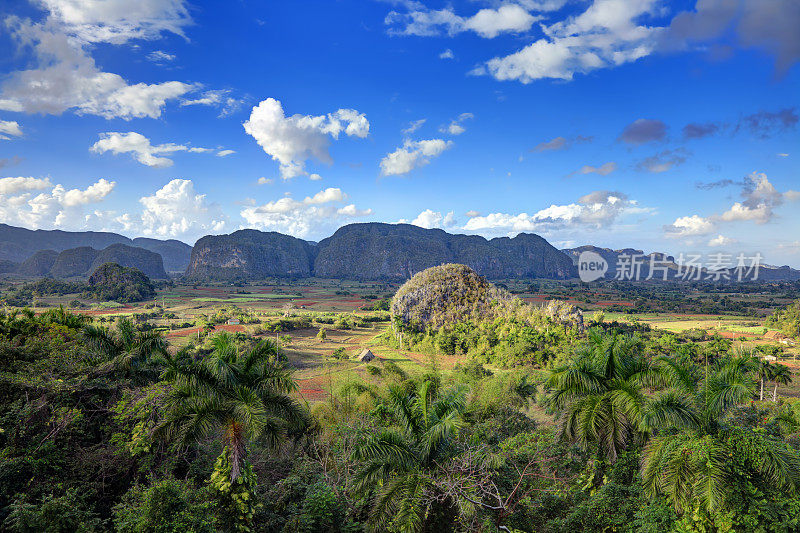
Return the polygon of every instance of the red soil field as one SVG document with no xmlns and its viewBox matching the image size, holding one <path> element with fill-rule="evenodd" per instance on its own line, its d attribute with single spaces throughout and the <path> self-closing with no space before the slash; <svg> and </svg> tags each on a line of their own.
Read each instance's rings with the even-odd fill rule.
<svg viewBox="0 0 800 533">
<path fill-rule="evenodd" d="M 198 327 L 194 327 L 196 328 L 191 328 L 171 331 L 166 334 L 167 337 L 181 337 L 191 335 L 196 335 L 198 331 L 202 331 L 202 328 Z M 215 326 L 215 331 L 239 332 L 244 331 L 244 327 L 240 325 L 232 325 L 224 324 Z"/>
</svg>

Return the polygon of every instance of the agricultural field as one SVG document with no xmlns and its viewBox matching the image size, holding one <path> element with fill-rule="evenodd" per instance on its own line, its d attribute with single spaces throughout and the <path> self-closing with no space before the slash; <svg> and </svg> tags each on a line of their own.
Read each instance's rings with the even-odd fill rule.
<svg viewBox="0 0 800 533">
<path fill-rule="evenodd" d="M 379 359 L 370 365 L 377 368 L 390 361 L 409 373 L 434 365 L 446 371 L 463 361 L 465 356 L 424 353 L 391 348 L 377 338 L 389 327 L 387 322 L 371 322 L 365 327 L 348 326 L 347 330 L 323 322 L 339 316 L 357 318 L 376 314 L 369 308 L 393 295 L 399 284 L 310 279 L 276 280 L 253 283 L 170 284 L 159 288 L 154 300 L 127 304 L 86 300 L 74 294 L 42 296 L 35 299 L 36 312 L 61 306 L 89 316 L 101 324 L 108 324 L 120 317 L 128 317 L 162 331 L 172 346 L 177 349 L 200 342 L 208 335 L 222 331 L 276 339 L 294 370 L 299 386 L 299 396 L 311 403 L 323 400 L 338 388 L 355 379 L 368 379 L 377 372 L 355 358 L 364 348 L 370 349 Z M 611 283 L 590 288 L 575 282 L 505 280 L 498 283 L 526 302 L 537 306 L 555 298 L 582 309 L 587 322 L 601 314 L 605 322 L 647 326 L 675 334 L 697 329 L 731 340 L 740 346 L 780 345 L 788 365 L 795 366 L 800 350 L 795 343 L 770 339 L 764 322 L 773 308 L 765 307 L 755 316 L 726 313 L 712 314 L 698 312 L 705 302 L 725 298 L 747 308 L 762 306 L 766 300 L 770 306 L 785 305 L 797 294 L 790 291 L 718 294 L 707 289 L 686 290 L 679 294 L 683 305 L 697 312 L 637 311 L 644 302 L 662 301 L 666 290 L 675 300 L 675 288 L 662 286 L 630 288 Z M 282 319 L 306 320 L 305 327 L 288 326 L 284 332 L 274 324 Z M 326 339 L 318 338 L 319 328 L 326 328 Z M 798 379 L 797 391 L 791 390 L 790 395 L 800 396 L 800 383 Z M 4 289 L 14 288 L 11 282 Z"/>
</svg>

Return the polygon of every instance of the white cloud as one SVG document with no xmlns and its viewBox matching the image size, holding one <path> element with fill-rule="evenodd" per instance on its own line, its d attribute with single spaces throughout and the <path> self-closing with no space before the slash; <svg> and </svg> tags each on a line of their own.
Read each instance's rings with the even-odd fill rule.
<svg viewBox="0 0 800 533">
<path fill-rule="evenodd" d="M 152 195 L 143 197 L 139 200 L 144 209 L 141 215 L 141 234 L 163 238 L 177 238 L 192 241 L 201 236 L 210 233 L 218 233 L 226 227 L 227 219 L 217 204 L 209 202 L 204 194 L 199 194 L 195 191 L 193 181 L 185 179 L 173 179 Z"/>
<path fill-rule="evenodd" d="M 453 59 L 455 58 L 454 54 L 452 50 L 448 48 L 439 54 L 439 58 L 442 59 Z"/>
<path fill-rule="evenodd" d="M 155 63 L 160 64 L 173 61 L 176 59 L 176 56 L 160 50 L 155 50 L 147 55 L 147 59 Z"/>
<path fill-rule="evenodd" d="M 339 188 L 328 188 L 318 192 L 312 197 L 306 197 L 304 201 L 305 204 L 323 204 L 333 202 L 343 202 L 348 197 Z"/>
<path fill-rule="evenodd" d="M 134 39 L 156 39 L 168 32 L 183 36 L 183 27 L 192 22 L 183 0 L 140 0 L 136 2 L 125 0 L 39 0 L 40 6 L 48 11 L 46 18 L 39 23 L 13 16 L 5 20 L 9 32 L 18 45 L 20 52 L 31 52 L 31 68 L 10 73 L 0 87 L 0 109 L 29 113 L 60 114 L 70 110 L 78 114 L 91 114 L 110 119 L 159 118 L 168 102 L 181 99 L 200 89 L 200 85 L 175 81 L 156 83 L 129 83 L 122 76 L 101 70 L 89 53 L 98 42 L 120 45 Z M 173 56 L 165 52 L 155 51 L 148 56 L 149 60 L 165 61 Z M 202 95 L 195 103 L 219 104 L 224 109 L 230 104 L 202 102 Z"/>
<path fill-rule="evenodd" d="M 715 226 L 713 222 L 708 219 L 695 214 L 695 215 L 680 217 L 675 220 L 672 225 L 666 226 L 664 228 L 666 236 L 672 238 L 682 238 L 692 236 L 708 234 L 715 230 Z"/>
<path fill-rule="evenodd" d="M 121 44 L 132 39 L 155 39 L 165 32 L 169 32 L 184 36 L 183 27 L 191 23 L 191 19 L 183 0 L 138 0 L 134 2 L 127 0 L 38 0 L 41 5 L 50 12 L 52 19 L 64 28 L 65 32 L 83 41 L 91 43 L 103 42 Z"/>
<path fill-rule="evenodd" d="M 412 4 L 410 11 L 406 13 L 390 12 L 385 19 L 385 23 L 390 26 L 389 33 L 423 36 L 431 36 L 445 33 L 451 36 L 462 32 L 471 31 L 485 38 L 493 38 L 503 33 L 518 33 L 526 31 L 540 18 L 532 15 L 524 8 L 514 3 L 506 3 L 495 9 L 486 8 L 479 11 L 471 17 L 461 17 L 448 8 L 440 10 L 428 10 L 417 4 Z"/>
<path fill-rule="evenodd" d="M 559 205 L 554 204 L 531 215 L 523 212 L 518 214 L 494 213 L 483 216 L 474 216 L 468 220 L 463 229 L 470 231 L 482 231 L 515 233 L 523 231 L 546 231 L 564 228 L 576 228 L 597 229 L 610 226 L 624 216 L 630 215 L 651 213 L 653 209 L 640 207 L 635 200 L 631 200 L 623 193 L 611 191 L 596 191 L 579 198 L 576 203 Z"/>
<path fill-rule="evenodd" d="M 526 83 L 543 78 L 571 80 L 575 73 L 585 73 L 596 69 L 611 67 L 634 61 L 651 53 L 655 47 L 654 38 L 661 29 L 638 24 L 637 20 L 657 9 L 659 4 L 654 0 L 596 0 L 583 13 L 542 28 L 546 36 L 507 56 L 496 57 L 474 70 L 474 74 L 489 74 L 499 80 L 516 80 Z"/>
<path fill-rule="evenodd" d="M 766 224 L 774 219 L 774 210 L 788 201 L 800 200 L 800 192 L 791 190 L 783 192 L 777 190 L 764 173 L 754 172 L 745 177 L 741 191 L 742 201 L 736 202 L 728 209 L 718 214 L 714 214 L 708 217 L 702 217 L 695 215 L 678 218 L 675 223 L 664 228 L 666 236 L 679 238 L 687 236 L 708 234 L 715 230 L 717 225 L 725 223 L 753 221 L 758 224 Z"/>
<path fill-rule="evenodd" d="M 130 152 L 136 161 L 144 165 L 157 168 L 165 168 L 173 165 L 173 161 L 167 157 L 162 156 L 183 151 L 193 153 L 206 153 L 212 150 L 200 147 L 189 147 L 185 145 L 170 143 L 152 145 L 148 138 L 138 132 L 107 132 L 100 134 L 100 139 L 90 148 L 91 152 L 100 154 L 110 152 L 116 155 Z"/>
<path fill-rule="evenodd" d="M 231 96 L 233 90 L 227 89 L 217 89 L 213 90 L 206 90 L 193 98 L 183 99 L 180 103 L 181 106 L 189 106 L 200 105 L 216 107 L 220 110 L 219 117 L 225 117 L 239 110 L 244 103 L 244 100 Z"/>
<path fill-rule="evenodd" d="M 268 185 L 273 183 L 274 181 L 273 179 L 264 177 L 260 177 L 257 182 L 260 185 Z"/>
<path fill-rule="evenodd" d="M 710 247 L 717 247 L 728 246 L 737 243 L 738 241 L 732 238 L 727 237 L 720 234 L 720 235 L 709 240 L 708 245 Z"/>
<path fill-rule="evenodd" d="M 608 162 L 604 164 L 597 167 L 589 165 L 585 165 L 577 172 L 580 174 L 587 174 L 594 173 L 605 176 L 613 172 L 618 168 L 616 162 Z"/>
<path fill-rule="evenodd" d="M 764 173 L 753 172 L 745 178 L 744 186 L 741 193 L 744 201 L 734 203 L 731 208 L 720 215 L 720 220 L 727 221 L 752 220 L 762 224 L 772 220 L 774 209 L 780 206 L 786 201 L 792 201 L 800 199 L 800 193 L 791 190 L 782 193 L 777 190 Z"/>
<path fill-rule="evenodd" d="M 446 150 L 453 146 L 453 142 L 440 139 L 432 139 L 416 141 L 406 140 L 403 145 L 385 156 L 380 162 L 381 174 L 385 176 L 405 174 L 416 168 L 429 164 L 431 159 L 437 157 Z"/>
<path fill-rule="evenodd" d="M 6 121 L 0 120 L 0 140 L 10 140 L 11 137 L 19 137 L 23 135 L 23 133 L 17 121 Z"/>
<path fill-rule="evenodd" d="M 242 209 L 240 213 L 249 226 L 265 230 L 277 231 L 303 238 L 313 234 L 317 235 L 327 230 L 344 223 L 354 218 L 363 217 L 372 214 L 372 209 L 358 209 L 354 204 L 340 205 L 347 199 L 347 195 L 338 188 L 328 188 L 306 198 L 302 201 L 298 201 L 288 196 L 267 203 L 259 206 L 248 206 Z"/>
<path fill-rule="evenodd" d="M 308 174 L 304 168 L 306 159 L 314 158 L 324 163 L 333 163 L 328 149 L 331 137 L 337 140 L 342 131 L 348 136 L 363 138 L 369 135 L 369 123 L 365 115 L 351 109 L 340 109 L 336 112 L 321 116 L 301 115 L 285 116 L 281 103 L 273 98 L 268 98 L 253 108 L 249 120 L 243 124 L 245 131 L 254 138 L 267 154 L 280 163 L 281 176 L 286 179 Z"/>
<path fill-rule="evenodd" d="M 313 173 L 309 175 L 309 179 L 312 181 L 318 181 L 322 180 L 322 176 L 316 173 Z"/>
<path fill-rule="evenodd" d="M 17 194 L 23 192 L 51 188 L 52 184 L 48 178 L 43 179 L 31 177 L 8 177 L 0 179 L 0 195 L 4 196 Z"/>
<path fill-rule="evenodd" d="M 463 126 L 463 122 L 470 119 L 474 118 L 474 114 L 467 112 L 460 114 L 457 118 L 451 121 L 449 125 L 441 127 L 439 131 L 442 133 L 448 133 L 451 135 L 459 135 L 465 132 L 466 128 Z"/>
<path fill-rule="evenodd" d="M 425 209 L 413 220 L 410 223 L 417 226 L 428 229 L 437 228 L 443 229 L 452 227 L 456 225 L 455 214 L 452 210 L 444 215 L 440 212 L 437 212 L 430 209 Z"/>
<path fill-rule="evenodd" d="M 218 151 L 216 155 L 219 157 L 225 157 L 236 153 L 236 151 L 229 149 L 226 149 Z"/>
<path fill-rule="evenodd" d="M 121 118 L 126 119 L 146 117 L 155 118 L 160 117 L 166 102 L 180 97 L 194 89 L 193 85 L 175 81 L 152 84 L 140 83 L 130 85 L 119 75 L 101 71 L 86 51 L 86 45 L 64 32 L 64 27 L 54 22 L 51 16 L 45 23 L 35 24 L 27 20 L 13 18 L 6 20 L 12 35 L 22 47 L 30 47 L 33 51 L 38 68 L 13 72 L 4 81 L 0 95 L 0 109 L 30 113 L 59 114 L 71 109 L 80 114 L 91 114 L 109 118 Z"/>
<path fill-rule="evenodd" d="M 427 119 L 423 118 L 415 121 L 410 122 L 406 128 L 401 131 L 403 135 L 410 135 L 415 132 L 424 125 Z"/>
<path fill-rule="evenodd" d="M 85 189 L 66 189 L 61 183 L 53 186 L 48 179 L 21 177 L 0 179 L 0 219 L 5 223 L 35 229 L 63 228 L 68 229 L 83 229 L 91 227 L 93 215 L 84 213 L 84 206 L 101 202 L 114 190 L 115 183 L 102 178 Z"/>
</svg>

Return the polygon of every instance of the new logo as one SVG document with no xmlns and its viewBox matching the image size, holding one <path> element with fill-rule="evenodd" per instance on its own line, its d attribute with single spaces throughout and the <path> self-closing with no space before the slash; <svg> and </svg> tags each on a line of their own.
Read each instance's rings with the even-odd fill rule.
<svg viewBox="0 0 800 533">
<path fill-rule="evenodd" d="M 579 255 L 578 266 L 579 276 L 582 282 L 589 282 L 597 280 L 603 277 L 608 270 L 608 263 L 604 258 L 595 252 L 589 251 L 584 251 Z"/>
</svg>

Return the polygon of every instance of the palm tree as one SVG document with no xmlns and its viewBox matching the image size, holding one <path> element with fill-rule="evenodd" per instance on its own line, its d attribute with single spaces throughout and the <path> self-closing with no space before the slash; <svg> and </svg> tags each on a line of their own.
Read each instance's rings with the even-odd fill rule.
<svg viewBox="0 0 800 533">
<path fill-rule="evenodd" d="M 166 358 L 166 369 L 162 377 L 172 385 L 166 418 L 157 431 L 181 446 L 190 445 L 216 433 L 223 438 L 224 448 L 222 453 L 230 467 L 229 474 L 231 482 L 237 481 L 246 459 L 248 441 L 260 440 L 273 446 L 289 433 L 300 431 L 307 422 L 305 412 L 288 394 L 297 389 L 289 370 L 277 360 L 275 343 L 262 339 L 249 349 L 241 351 L 229 333 L 221 333 L 212 338 L 213 352 L 198 361 L 185 350 Z"/>
<path fill-rule="evenodd" d="M 792 374 L 790 369 L 786 365 L 776 364 L 772 373 L 771 378 L 774 382 L 773 397 L 773 402 L 777 402 L 777 389 L 779 384 L 788 385 L 792 380 Z"/>
<path fill-rule="evenodd" d="M 409 392 L 402 384 L 389 386 L 387 402 L 393 425 L 375 434 L 365 435 L 355 449 L 354 459 L 363 465 L 356 476 L 358 489 L 369 495 L 372 502 L 370 525 L 376 530 L 392 529 L 407 532 L 420 531 L 433 517 L 437 509 L 433 509 L 436 498 L 425 497 L 437 492 L 430 475 L 438 464 L 452 457 L 454 440 L 462 423 L 461 414 L 465 407 L 465 393 L 460 389 L 450 389 L 441 393 L 434 382 L 425 379 Z"/>
<path fill-rule="evenodd" d="M 759 357 L 757 364 L 757 372 L 760 383 L 759 401 L 763 401 L 764 397 L 764 385 L 766 381 L 772 380 L 772 376 L 775 368 L 770 362 L 765 359 Z"/>
<path fill-rule="evenodd" d="M 756 384 L 752 376 L 758 369 L 749 353 L 729 357 L 702 371 L 690 362 L 664 357 L 658 360 L 659 367 L 670 388 L 655 394 L 642 412 L 641 428 L 654 434 L 643 450 L 642 477 L 645 490 L 651 497 L 665 495 L 679 513 L 694 508 L 711 516 L 727 508 L 729 496 L 739 488 L 739 481 L 732 469 L 736 459 L 743 453 L 736 443 L 738 439 L 747 439 L 747 450 L 760 450 L 742 461 L 752 470 L 753 475 L 761 476 L 777 489 L 795 490 L 800 487 L 800 456 L 780 438 L 746 427 L 734 427 L 726 424 L 726 414 L 752 397 Z"/>
<path fill-rule="evenodd" d="M 557 414 L 560 420 L 562 438 L 578 443 L 585 447 L 596 445 L 604 456 L 612 462 L 635 439 L 640 436 L 639 421 L 646 399 L 643 388 L 656 386 L 659 382 L 659 374 L 642 352 L 640 340 L 634 337 L 609 335 L 592 329 L 588 336 L 588 344 L 577 352 L 568 364 L 552 371 L 544 386 L 551 391 L 547 399 L 548 408 Z"/>
<path fill-rule="evenodd" d="M 104 374 L 114 370 L 121 371 L 136 380 L 145 380 L 156 379 L 160 372 L 159 362 L 166 356 L 168 344 L 159 331 L 138 331 L 132 322 L 128 318 L 120 317 L 117 321 L 113 329 L 91 325 L 86 325 L 83 329 L 83 335 L 87 342 L 101 353 L 104 359 L 98 369 L 98 373 Z"/>
</svg>

